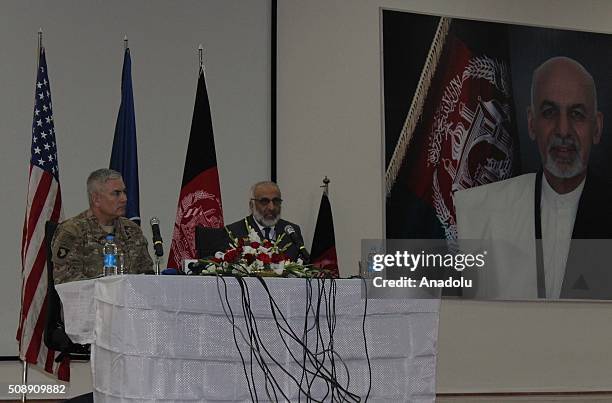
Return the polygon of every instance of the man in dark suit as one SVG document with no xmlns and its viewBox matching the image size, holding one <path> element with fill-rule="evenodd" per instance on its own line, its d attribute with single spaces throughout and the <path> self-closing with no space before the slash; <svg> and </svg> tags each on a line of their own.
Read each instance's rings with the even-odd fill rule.
<svg viewBox="0 0 612 403">
<path fill-rule="evenodd" d="M 266 239 L 272 241 L 280 240 L 278 244 L 280 249 L 286 248 L 285 253 L 293 262 L 300 258 L 307 263 L 308 255 L 304 247 L 304 243 L 299 226 L 295 224 L 280 218 L 281 214 L 282 201 L 280 189 L 276 183 L 268 181 L 263 181 L 253 185 L 251 189 L 251 197 L 249 201 L 249 207 L 252 214 L 225 227 L 234 237 L 241 238 L 248 236 L 250 229 L 254 230 L 262 241 Z"/>
</svg>

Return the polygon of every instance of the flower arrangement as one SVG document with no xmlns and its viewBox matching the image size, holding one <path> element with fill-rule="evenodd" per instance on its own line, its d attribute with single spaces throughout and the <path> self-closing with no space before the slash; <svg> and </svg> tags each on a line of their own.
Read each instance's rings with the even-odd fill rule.
<svg viewBox="0 0 612 403">
<path fill-rule="evenodd" d="M 294 262 L 284 253 L 289 244 L 282 248 L 278 247 L 285 234 L 280 235 L 276 241 L 262 240 L 259 235 L 253 228 L 249 227 L 248 237 L 242 238 L 236 238 L 230 232 L 230 248 L 223 252 L 217 252 L 213 258 L 200 260 L 208 266 L 200 274 L 205 275 L 218 275 L 259 276 L 304 277 L 318 277 L 321 273 L 320 269 L 307 265 L 300 259 Z"/>
</svg>

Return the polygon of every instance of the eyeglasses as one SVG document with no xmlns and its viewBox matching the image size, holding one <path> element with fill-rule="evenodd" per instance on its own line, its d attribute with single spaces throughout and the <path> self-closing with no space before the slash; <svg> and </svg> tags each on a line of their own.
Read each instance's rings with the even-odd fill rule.
<svg viewBox="0 0 612 403">
<path fill-rule="evenodd" d="M 277 197 L 272 199 L 270 199 L 265 197 L 263 198 L 258 198 L 260 199 L 253 198 L 250 200 L 257 202 L 261 207 L 266 206 L 271 202 L 272 202 L 274 206 L 281 206 L 282 202 L 282 199 Z"/>
</svg>

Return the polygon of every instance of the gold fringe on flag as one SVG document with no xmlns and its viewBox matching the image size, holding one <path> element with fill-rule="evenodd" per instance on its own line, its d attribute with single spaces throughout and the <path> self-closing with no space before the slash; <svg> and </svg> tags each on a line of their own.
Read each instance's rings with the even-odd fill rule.
<svg viewBox="0 0 612 403">
<path fill-rule="evenodd" d="M 427 93 L 436 70 L 449 29 L 452 19 L 447 17 L 441 17 L 424 65 L 405 121 L 400 135 L 385 175 L 386 194 L 389 195 L 398 175 L 409 144 L 411 140 L 419 118 L 421 116 Z"/>
</svg>

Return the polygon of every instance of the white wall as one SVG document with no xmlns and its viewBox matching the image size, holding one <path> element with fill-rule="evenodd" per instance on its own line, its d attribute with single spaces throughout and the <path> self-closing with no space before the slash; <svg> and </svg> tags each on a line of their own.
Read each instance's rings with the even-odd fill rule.
<svg viewBox="0 0 612 403">
<path fill-rule="evenodd" d="M 17 355 L 15 338 L 19 308 L 20 277 L 19 248 L 24 215 L 36 69 L 37 31 L 43 29 L 52 94 L 65 217 L 73 216 L 86 208 L 85 181 L 91 170 L 108 166 L 119 103 L 124 34 L 128 35 L 131 52 L 139 158 L 141 213 L 145 235 L 150 239 L 149 218 L 155 215 L 160 218 L 162 235 L 169 246 L 183 170 L 196 89 L 198 69 L 198 44 L 203 44 L 219 167 L 225 220 L 232 223 L 247 212 L 247 191 L 252 182 L 270 177 L 270 0 L 185 0 L 75 1 L 12 0 L 2 2 L 0 10 L 0 132 L 2 138 L 1 179 L 2 233 L 0 240 L 3 280 L 0 293 L 0 355 Z"/>
<path fill-rule="evenodd" d="M 343 275 L 356 274 L 361 238 L 382 238 L 384 221 L 383 200 L 382 117 L 380 7 L 434 14 L 612 33 L 612 3 L 603 1 L 527 0 L 437 0 L 286 0 L 278 2 L 278 86 L 279 180 L 287 203 L 284 214 L 302 224 L 305 239 L 312 239 L 320 195 L 319 184 L 325 174 L 331 178 L 331 198 L 341 271 Z M 461 301 L 445 300 L 442 305 L 439 346 L 438 392 L 483 392 L 557 390 L 612 390 L 612 353 L 610 349 L 612 304 L 583 302 L 525 303 Z"/>
</svg>

